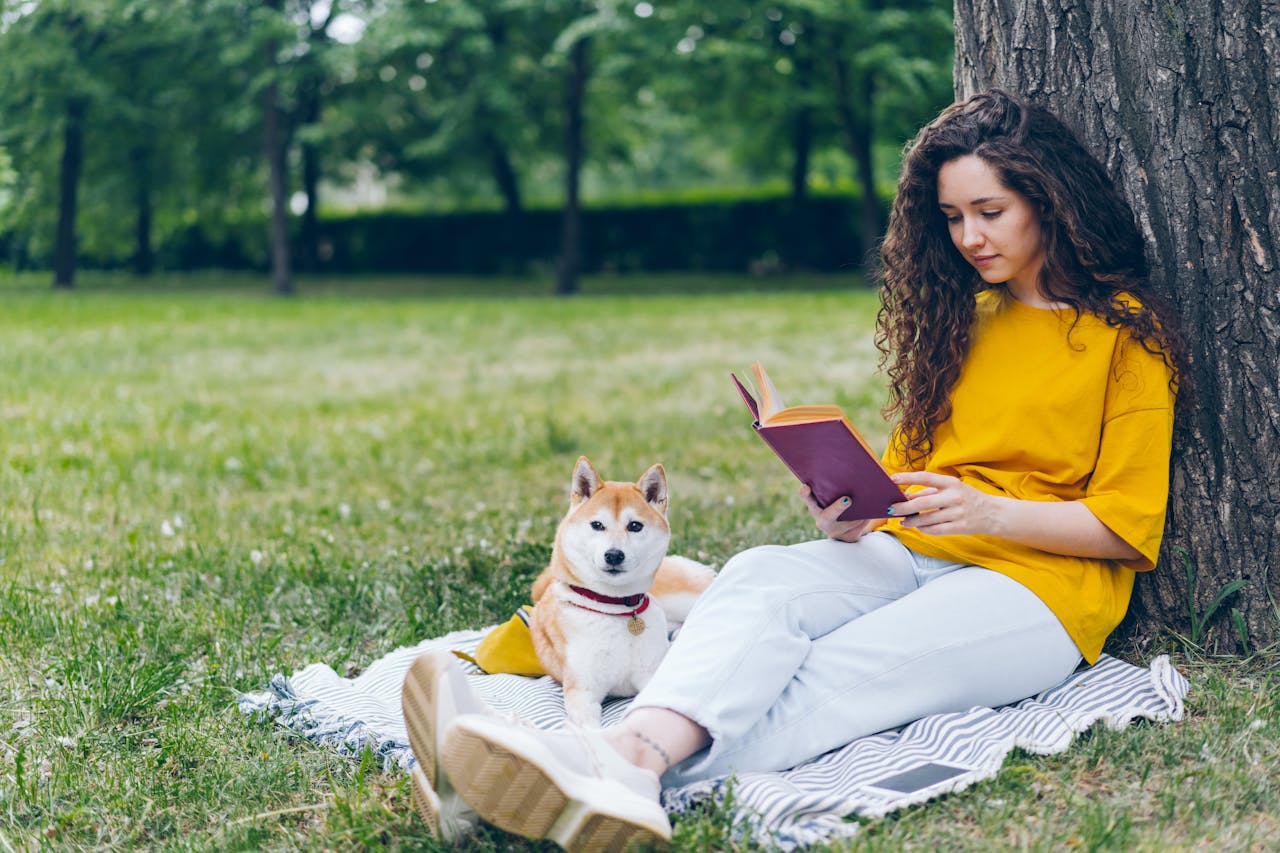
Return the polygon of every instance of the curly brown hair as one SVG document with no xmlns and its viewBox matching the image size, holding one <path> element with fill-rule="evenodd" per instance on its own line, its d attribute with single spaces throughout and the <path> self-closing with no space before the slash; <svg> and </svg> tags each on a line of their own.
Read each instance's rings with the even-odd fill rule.
<svg viewBox="0 0 1280 853">
<path fill-rule="evenodd" d="M 1185 373 L 1185 345 L 1167 305 L 1149 286 L 1145 244 L 1128 203 L 1103 168 L 1066 125 L 1048 111 L 1001 90 L 990 90 L 948 107 L 909 144 L 880 257 L 882 299 L 876 341 L 891 389 L 885 416 L 898 419 L 896 438 L 904 459 L 913 467 L 921 467 L 931 452 L 934 430 L 950 416 L 950 396 L 968 349 L 977 293 L 989 287 L 954 246 L 936 196 L 938 173 L 943 165 L 967 154 L 979 157 L 995 170 L 1003 185 L 1027 198 L 1040 214 L 1045 259 L 1037 284 L 1042 297 L 1071 307 L 1077 322 L 1083 313 L 1098 316 L 1111 326 L 1124 329 L 1149 352 L 1161 355 L 1171 370 L 1174 388 Z"/>
</svg>

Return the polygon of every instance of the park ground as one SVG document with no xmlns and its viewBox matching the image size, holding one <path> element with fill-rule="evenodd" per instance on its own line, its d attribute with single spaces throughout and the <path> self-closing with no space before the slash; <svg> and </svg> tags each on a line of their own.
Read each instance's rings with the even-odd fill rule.
<svg viewBox="0 0 1280 853">
<path fill-rule="evenodd" d="M 718 564 L 745 547 L 815 535 L 786 472 L 755 437 L 727 375 L 761 359 L 789 402 L 839 402 L 881 447 L 885 438 L 873 335 L 876 297 L 852 276 L 769 278 L 666 276 L 588 279 L 575 299 L 551 299 L 547 282 L 453 279 L 301 280 L 298 297 L 276 298 L 262 279 L 211 274 L 144 282 L 113 276 L 84 276 L 73 292 L 52 292 L 45 278 L 0 277 L 0 848 L 437 850 L 411 812 L 407 779 L 372 760 L 340 757 L 236 710 L 235 696 L 317 660 L 350 675 L 397 646 L 507 618 L 546 559 L 575 458 L 586 453 L 608 479 L 632 479 L 657 460 L 670 475 L 673 551 Z M 1154 645 L 1109 650 L 1140 665 L 1165 652 L 1193 684 L 1182 723 L 1090 730 L 1065 754 L 1046 758 L 1015 753 L 995 780 L 866 825 L 845 850 L 1280 850 L 1280 673 L 1274 652 L 1222 660 L 1167 632 Z M 736 850 L 721 813 L 713 809 L 677 823 L 676 850 Z M 543 849 L 491 830 L 467 850 Z"/>
</svg>

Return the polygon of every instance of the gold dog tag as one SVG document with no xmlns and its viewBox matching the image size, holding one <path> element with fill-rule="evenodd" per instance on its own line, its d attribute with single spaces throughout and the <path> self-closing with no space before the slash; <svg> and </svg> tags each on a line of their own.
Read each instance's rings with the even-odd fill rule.
<svg viewBox="0 0 1280 853">
<path fill-rule="evenodd" d="M 638 616 L 632 616 L 627 623 L 628 628 L 633 635 L 639 635 L 643 633 L 646 626 L 644 621 Z"/>
</svg>

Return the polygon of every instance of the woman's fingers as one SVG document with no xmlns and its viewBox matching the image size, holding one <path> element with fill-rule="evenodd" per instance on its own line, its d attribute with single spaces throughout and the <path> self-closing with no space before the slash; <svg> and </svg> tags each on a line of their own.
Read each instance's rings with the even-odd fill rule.
<svg viewBox="0 0 1280 853">
<path fill-rule="evenodd" d="M 907 500 L 889 506 L 889 516 L 903 517 L 930 510 L 938 509 L 944 498 L 937 497 L 942 491 L 936 487 L 926 487 L 911 494 Z M 932 497 L 934 500 L 925 500 Z"/>
<path fill-rule="evenodd" d="M 914 472 L 908 477 L 895 475 L 895 480 L 905 484 L 907 480 L 924 486 L 907 500 L 891 507 L 893 515 L 903 517 L 903 527 L 918 529 L 932 535 L 979 534 L 992 532 L 992 497 L 956 478 L 924 472 Z"/>
<path fill-rule="evenodd" d="M 813 496 L 809 487 L 806 485 L 801 487 L 800 495 L 812 515 L 819 530 L 831 538 L 850 542 L 857 541 L 866 531 L 869 523 L 863 520 L 840 521 L 839 516 L 848 509 L 851 502 L 850 498 L 846 496 L 836 500 L 826 507 L 821 507 Z"/>
<path fill-rule="evenodd" d="M 837 523 L 841 514 L 847 510 L 851 502 L 850 498 L 846 497 L 842 497 L 833 502 L 828 506 L 820 510 L 820 518 L 829 524 L 833 525 Z"/>
<path fill-rule="evenodd" d="M 799 495 L 806 505 L 810 512 L 815 514 L 821 511 L 821 508 L 812 494 L 811 488 L 806 484 L 802 484 L 799 490 Z"/>
<path fill-rule="evenodd" d="M 820 527 L 825 522 L 834 522 L 849 505 L 850 499 L 846 497 L 834 501 L 825 508 L 821 507 L 812 494 L 811 490 L 807 485 L 803 485 L 799 493 L 813 517 L 818 521 Z"/>
</svg>

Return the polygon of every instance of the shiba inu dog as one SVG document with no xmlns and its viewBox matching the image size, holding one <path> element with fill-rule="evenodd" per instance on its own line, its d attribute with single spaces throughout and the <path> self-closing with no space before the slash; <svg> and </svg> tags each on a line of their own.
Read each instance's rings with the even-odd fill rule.
<svg viewBox="0 0 1280 853">
<path fill-rule="evenodd" d="M 579 458 L 572 474 L 570 509 L 558 527 L 550 563 L 533 584 L 534 605 L 529 622 L 534 647 L 543 668 L 563 686 L 568 720 L 581 725 L 600 726 L 602 701 L 609 696 L 632 696 L 647 683 L 669 646 L 669 631 L 683 622 L 695 600 L 715 576 L 712 568 L 682 557 L 665 555 L 670 539 L 667 480 L 661 464 L 652 465 L 636 483 L 602 481 L 586 456 Z"/>
</svg>

